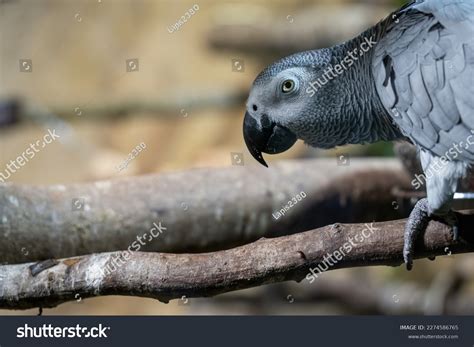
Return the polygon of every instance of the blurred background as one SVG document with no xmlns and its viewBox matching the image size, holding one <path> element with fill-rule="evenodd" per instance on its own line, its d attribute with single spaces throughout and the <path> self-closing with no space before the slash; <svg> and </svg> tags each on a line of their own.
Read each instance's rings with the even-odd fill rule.
<svg viewBox="0 0 474 347">
<path fill-rule="evenodd" d="M 0 165 L 2 169 L 31 143 L 43 137 L 49 129 L 55 128 L 60 138 L 43 149 L 35 157 L 7 180 L 14 183 L 49 184 L 92 181 L 116 177 L 185 170 L 198 167 L 231 167 L 231 153 L 242 153 L 246 164 L 255 165 L 244 144 L 241 131 L 247 93 L 255 76 L 273 60 L 297 51 L 328 46 L 349 39 L 380 20 L 404 2 L 391 0 L 355 1 L 344 0 L 246 1 L 199 0 L 199 2 L 150 0 L 0 0 Z M 329 314 L 474 313 L 474 270 L 472 256 L 449 255 L 433 261 L 419 261 L 412 272 L 406 272 L 404 268 L 378 267 L 338 270 L 325 273 L 314 283 L 284 283 L 235 292 L 208 299 L 183 299 L 164 304 L 152 299 L 121 297 L 106 297 L 82 300 L 45 310 L 43 314 L 151 314 Z M 318 151 L 298 143 L 291 150 L 275 157 L 266 157 L 269 161 L 287 158 L 336 157 L 342 152 L 353 156 L 393 156 L 392 144 L 347 147 L 330 151 Z M 147 145 L 122 171 L 117 169 L 140 142 Z M 0 310 L 0 314 L 36 314 L 37 310 L 12 312 Z M 180 26 L 175 23 L 184 15 L 188 21 Z"/>
</svg>

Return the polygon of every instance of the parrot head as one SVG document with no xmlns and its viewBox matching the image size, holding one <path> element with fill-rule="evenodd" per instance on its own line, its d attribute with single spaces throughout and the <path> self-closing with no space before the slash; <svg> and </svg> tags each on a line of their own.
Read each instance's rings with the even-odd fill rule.
<svg viewBox="0 0 474 347">
<path fill-rule="evenodd" d="M 249 151 L 256 160 L 264 166 L 268 167 L 261 153 L 274 154 L 281 153 L 289 149 L 299 139 L 305 140 L 305 129 L 315 128 L 310 125 L 316 118 L 309 114 L 308 110 L 315 110 L 314 102 L 307 90 L 310 82 L 317 78 L 318 72 L 328 63 L 330 56 L 325 50 L 318 50 L 299 53 L 282 59 L 269 66 L 258 75 L 253 84 L 247 101 L 243 127 L 244 140 Z"/>
</svg>

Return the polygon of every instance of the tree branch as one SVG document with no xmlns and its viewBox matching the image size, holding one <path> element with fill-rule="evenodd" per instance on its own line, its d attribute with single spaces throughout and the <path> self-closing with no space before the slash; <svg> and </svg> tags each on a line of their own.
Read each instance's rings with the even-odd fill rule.
<svg viewBox="0 0 474 347">
<path fill-rule="evenodd" d="M 261 239 L 245 246 L 212 253 L 194 254 L 134 253 L 112 272 L 113 265 L 121 255 L 117 252 L 91 255 L 61 260 L 51 267 L 33 276 L 30 268 L 32 264 L 6 265 L 0 267 L 0 308 L 23 309 L 38 307 L 53 307 L 63 302 L 101 295 L 129 295 L 155 298 L 163 302 L 182 297 L 207 297 L 231 291 L 287 280 L 303 280 L 307 275 L 310 267 L 314 268 L 324 262 L 324 256 L 333 255 L 333 266 L 328 266 L 329 270 L 340 268 L 374 265 L 399 265 L 402 261 L 403 237 L 405 220 L 374 223 L 370 236 L 360 240 L 361 235 L 367 235 L 367 225 L 334 225 L 302 233 L 271 239 Z M 462 219 L 460 241 L 453 243 L 450 228 L 437 222 L 431 222 L 424 236 L 424 242 L 417 245 L 417 257 L 447 254 L 447 246 L 452 254 L 474 251 L 473 235 L 467 231 L 471 216 Z M 334 263 L 337 250 L 345 250 L 344 257 Z M 352 244 L 352 249 L 347 252 L 346 243 Z"/>
<path fill-rule="evenodd" d="M 54 258 L 63 258 L 87 254 L 125 250 L 140 236 L 151 229 L 154 223 L 162 222 L 169 230 L 140 248 L 141 251 L 180 252 L 201 252 L 228 248 L 254 241 L 261 237 L 273 237 L 308 230 L 335 222 L 351 223 L 373 220 L 391 220 L 405 217 L 410 209 L 409 205 L 393 206 L 394 197 L 391 192 L 393 187 L 409 187 L 409 179 L 396 160 L 370 159 L 352 159 L 349 166 L 338 166 L 335 158 L 273 163 L 269 169 L 252 166 L 235 166 L 219 169 L 201 169 L 184 172 L 126 178 L 83 184 L 44 186 L 32 186 L 0 183 L 0 240 L 8 238 L 8 242 L 0 242 L 0 263 L 17 263 Z M 303 190 L 307 196 L 282 217 L 277 220 L 271 215 Z"/>
</svg>

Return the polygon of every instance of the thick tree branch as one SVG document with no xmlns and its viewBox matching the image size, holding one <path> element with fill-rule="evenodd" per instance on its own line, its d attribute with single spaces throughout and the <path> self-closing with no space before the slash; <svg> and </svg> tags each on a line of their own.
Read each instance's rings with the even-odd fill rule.
<svg viewBox="0 0 474 347">
<path fill-rule="evenodd" d="M 276 282 L 291 280 L 301 281 L 307 276 L 309 267 L 315 268 L 329 255 L 333 255 L 333 264 L 328 270 L 350 267 L 374 265 L 399 265 L 402 261 L 403 236 L 405 220 L 373 224 L 373 232 L 368 232 L 365 224 L 349 225 L 334 225 L 302 233 L 271 239 L 262 239 L 244 246 L 214 253 L 192 254 L 132 253 L 129 259 L 113 271 L 107 272 L 119 256 L 118 252 L 92 255 L 60 260 L 57 264 L 33 276 L 29 267 L 33 264 L 6 265 L 0 267 L 0 308 L 21 309 L 36 307 L 54 307 L 62 302 L 101 295 L 129 295 L 154 298 L 164 301 L 183 297 L 205 297 L 236 290 Z M 467 221 L 461 220 L 461 240 L 453 244 L 450 228 L 437 222 L 431 222 L 424 236 L 424 242 L 417 246 L 417 257 L 447 254 L 447 246 L 452 254 L 474 251 L 473 234 L 469 233 Z M 347 250 L 342 258 L 334 263 L 335 251 Z M 348 243 L 353 246 L 349 252 L 344 245 Z M 363 234 L 370 236 L 360 240 Z"/>
<path fill-rule="evenodd" d="M 254 241 L 261 237 L 273 237 L 307 230 L 337 222 L 349 223 L 373 220 L 391 220 L 405 217 L 410 207 L 401 203 L 394 209 L 392 187 L 409 187 L 409 180 L 396 160 L 370 159 L 351 159 L 350 166 L 338 166 L 335 158 L 274 163 L 270 169 L 254 166 L 235 166 L 219 169 L 202 169 L 185 172 L 136 177 L 84 184 L 37 186 L 0 184 L 0 263 L 17 263 L 121 250 L 126 250 L 135 240 L 161 221 L 168 231 L 140 248 L 141 251 L 180 252 L 199 252 L 229 248 Z M 307 196 L 282 217 L 277 220 L 271 215 L 303 190 Z"/>
</svg>

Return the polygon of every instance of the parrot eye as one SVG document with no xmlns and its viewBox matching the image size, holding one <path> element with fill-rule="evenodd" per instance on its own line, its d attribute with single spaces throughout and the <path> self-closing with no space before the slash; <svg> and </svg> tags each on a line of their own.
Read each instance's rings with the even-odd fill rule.
<svg viewBox="0 0 474 347">
<path fill-rule="evenodd" d="M 284 93 L 288 93 L 292 92 L 295 88 L 295 82 L 292 80 L 285 80 L 282 85 L 282 92 Z"/>
</svg>

